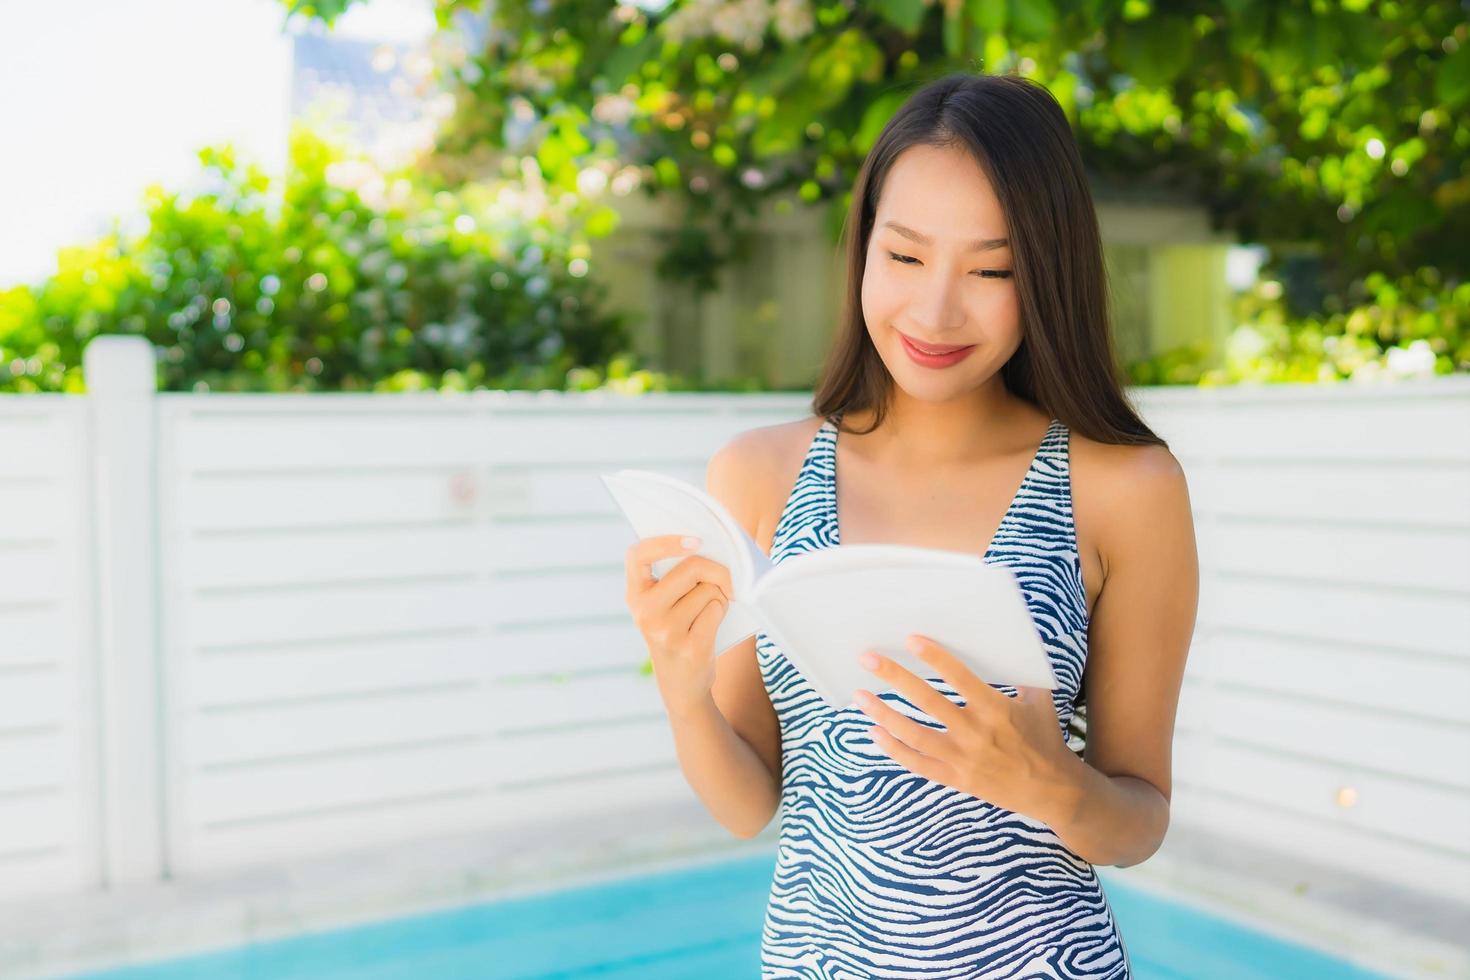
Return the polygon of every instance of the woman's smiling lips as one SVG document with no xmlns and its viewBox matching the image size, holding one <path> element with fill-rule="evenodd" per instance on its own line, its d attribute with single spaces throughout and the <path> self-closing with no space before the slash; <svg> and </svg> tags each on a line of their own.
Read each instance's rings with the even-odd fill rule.
<svg viewBox="0 0 1470 980">
<path fill-rule="evenodd" d="M 928 345 L 910 338 L 900 331 L 894 331 L 899 334 L 904 349 L 915 362 L 927 367 L 947 367 L 962 360 L 976 345 Z"/>
</svg>

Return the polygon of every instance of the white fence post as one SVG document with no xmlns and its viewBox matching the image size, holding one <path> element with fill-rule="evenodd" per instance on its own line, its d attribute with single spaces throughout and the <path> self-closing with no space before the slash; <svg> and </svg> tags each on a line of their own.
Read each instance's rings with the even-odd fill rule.
<svg viewBox="0 0 1470 980">
<path fill-rule="evenodd" d="M 97 589 L 103 877 L 105 884 L 157 880 L 164 870 L 161 800 L 159 662 L 156 624 L 155 405 L 155 357 L 151 343 L 137 336 L 98 336 L 86 346 L 83 359 L 95 453 L 94 483 Z"/>
</svg>

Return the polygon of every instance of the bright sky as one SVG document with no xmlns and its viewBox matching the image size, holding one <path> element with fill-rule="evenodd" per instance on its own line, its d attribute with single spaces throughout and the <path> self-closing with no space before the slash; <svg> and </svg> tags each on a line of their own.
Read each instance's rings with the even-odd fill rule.
<svg viewBox="0 0 1470 980">
<path fill-rule="evenodd" d="M 41 278 L 54 270 L 56 249 L 103 235 L 113 216 L 137 215 L 141 191 L 152 182 L 180 188 L 197 172 L 195 149 L 227 140 L 275 174 L 284 166 L 289 118 L 291 46 L 279 0 L 0 0 L 0 288 Z M 349 37 L 403 41 L 422 39 L 434 26 L 427 0 L 372 0 L 341 18 L 335 33 Z"/>
</svg>

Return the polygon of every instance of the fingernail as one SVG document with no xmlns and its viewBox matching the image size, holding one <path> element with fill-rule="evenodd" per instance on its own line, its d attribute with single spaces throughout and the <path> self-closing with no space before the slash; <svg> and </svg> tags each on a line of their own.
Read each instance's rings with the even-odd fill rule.
<svg viewBox="0 0 1470 980">
<path fill-rule="evenodd" d="M 693 536 L 684 536 L 681 542 L 685 550 L 694 550 L 700 545 L 700 538 Z"/>
<path fill-rule="evenodd" d="M 859 661 L 862 666 L 868 669 L 875 669 L 878 665 L 879 661 L 877 656 L 870 651 L 866 651 L 859 656 Z"/>
</svg>

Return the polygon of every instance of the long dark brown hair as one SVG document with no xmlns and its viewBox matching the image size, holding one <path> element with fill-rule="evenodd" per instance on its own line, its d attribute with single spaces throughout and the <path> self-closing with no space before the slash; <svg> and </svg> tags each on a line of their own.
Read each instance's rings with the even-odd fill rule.
<svg viewBox="0 0 1470 980">
<path fill-rule="evenodd" d="M 1021 76 L 955 73 L 927 83 L 906 100 L 882 130 L 860 168 L 843 228 L 848 283 L 840 323 L 814 393 L 813 412 L 842 427 L 842 417 L 854 410 L 873 410 L 872 431 L 881 424 L 891 405 L 893 380 L 869 337 L 861 301 L 868 246 L 884 181 L 897 157 L 910 146 L 961 147 L 969 151 L 990 180 L 1005 215 L 1019 305 L 1021 344 L 1000 370 L 1005 389 L 1088 438 L 1102 443 L 1168 445 L 1141 420 L 1124 393 L 1123 374 L 1113 346 L 1106 276 L 1098 221 L 1079 150 L 1062 107 L 1045 87 Z M 1085 690 L 1078 689 L 1070 731 L 1085 741 Z"/>
</svg>

